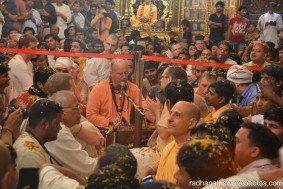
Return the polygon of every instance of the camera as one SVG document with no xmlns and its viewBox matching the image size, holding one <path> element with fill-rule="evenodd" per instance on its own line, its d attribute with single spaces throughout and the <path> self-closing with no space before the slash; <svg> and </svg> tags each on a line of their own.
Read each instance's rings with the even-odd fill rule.
<svg viewBox="0 0 283 189">
<path fill-rule="evenodd" d="M 10 114 L 18 109 L 17 107 L 13 105 L 9 105 L 8 108 L 8 115 L 10 115 Z M 22 112 L 23 118 L 23 119 L 27 119 L 29 114 L 28 110 L 20 108 Z"/>
</svg>

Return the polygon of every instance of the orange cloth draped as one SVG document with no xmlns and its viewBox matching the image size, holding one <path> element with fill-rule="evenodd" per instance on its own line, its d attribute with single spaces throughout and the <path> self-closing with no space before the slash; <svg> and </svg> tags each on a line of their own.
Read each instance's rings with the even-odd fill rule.
<svg viewBox="0 0 283 189">
<path fill-rule="evenodd" d="M 176 162 L 177 154 L 180 149 L 185 143 L 182 143 L 178 144 L 174 139 L 172 142 L 167 145 L 164 149 L 160 160 L 159 163 L 156 176 L 156 180 L 164 180 L 169 182 L 176 183 L 176 178 L 175 180 L 174 175 L 179 169 L 179 168 Z"/>
<path fill-rule="evenodd" d="M 223 112 L 226 110 L 231 109 L 231 108 L 230 104 L 227 104 L 223 106 L 219 109 L 213 112 L 212 112 L 205 117 L 204 119 L 205 123 L 216 123 L 216 122 L 218 118 L 221 114 Z"/>
<path fill-rule="evenodd" d="M 105 24 L 101 23 L 100 17 L 101 16 L 97 15 L 92 19 L 95 20 L 91 22 L 96 22 L 96 24 L 94 26 L 97 30 L 99 34 L 99 38 L 102 42 L 103 41 L 109 36 L 109 32 L 112 24 L 112 19 L 108 17 L 106 17 L 104 21 L 106 21 L 103 23 Z M 103 24 L 103 28 L 101 28 L 101 27 Z"/>
</svg>

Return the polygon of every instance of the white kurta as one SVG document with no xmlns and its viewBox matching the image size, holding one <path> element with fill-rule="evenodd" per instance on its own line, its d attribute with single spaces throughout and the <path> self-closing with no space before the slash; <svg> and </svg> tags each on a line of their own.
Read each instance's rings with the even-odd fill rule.
<svg viewBox="0 0 283 189">
<path fill-rule="evenodd" d="M 56 160 L 58 160 L 64 167 L 68 168 L 81 175 L 88 176 L 93 173 L 97 163 L 97 159 L 95 158 L 91 158 L 86 151 L 82 149 L 82 147 L 78 141 L 76 141 L 69 128 L 62 124 L 61 123 L 62 128 L 59 133 L 57 139 L 57 140 L 45 143 L 45 145 L 48 150 Z"/>
<path fill-rule="evenodd" d="M 71 11 L 69 7 L 65 4 L 61 5 L 63 6 L 59 6 L 55 3 L 52 3 L 52 4 L 54 7 L 56 11 L 56 12 L 60 12 L 64 14 L 67 18 L 67 22 L 66 20 L 65 22 L 61 16 L 57 16 L 57 20 L 56 24 L 59 28 L 59 32 L 58 36 L 62 39 L 66 38 L 65 37 L 64 34 L 64 30 L 67 29 L 67 24 L 71 22 Z"/>
<path fill-rule="evenodd" d="M 26 63 L 22 56 L 18 54 L 17 54 L 10 60 L 8 64 L 11 70 L 9 72 L 10 81 L 10 85 L 12 85 L 11 90 L 13 91 L 9 91 L 9 99 L 15 98 L 21 93 L 24 91 L 29 89 L 33 84 L 33 66 L 31 62 L 30 61 Z"/>
<path fill-rule="evenodd" d="M 86 187 L 81 185 L 77 182 L 78 181 L 68 178 L 70 177 L 65 176 L 60 172 L 58 170 L 51 166 L 46 166 L 40 171 L 39 178 L 39 184 L 38 188 L 41 189 L 57 189 L 61 188 L 61 189 L 65 188 L 68 189 L 83 189 Z"/>
<path fill-rule="evenodd" d="M 73 12 L 72 15 L 74 15 L 74 19 L 77 24 L 82 28 L 80 29 L 84 29 L 85 23 L 85 18 L 80 12 L 77 14 L 75 16 Z M 71 23 L 69 23 L 68 27 L 73 26 L 75 26 L 72 21 Z"/>
<path fill-rule="evenodd" d="M 274 43 L 276 48 L 278 47 L 278 40 L 277 32 L 281 30 L 283 27 L 282 22 L 282 18 L 280 14 L 275 13 L 271 14 L 270 13 L 266 13 L 262 15 L 261 15 L 258 21 L 258 29 L 260 24 L 261 25 L 263 26 L 263 33 L 261 33 L 261 39 L 264 41 L 270 41 Z M 266 22 L 267 23 L 271 21 L 276 21 L 276 26 L 271 25 L 265 26 Z"/>
<path fill-rule="evenodd" d="M 38 26 L 39 26 L 43 23 L 42 22 L 40 15 L 38 11 L 34 9 L 31 9 L 31 12 L 33 17 L 35 21 L 35 23 L 30 19 L 26 20 L 23 24 L 22 29 L 22 34 L 23 32 L 26 27 L 30 27 L 34 29 L 36 35 L 38 35 L 37 25 Z"/>
<path fill-rule="evenodd" d="M 111 62 L 111 60 L 103 58 L 90 58 L 92 59 L 87 60 L 85 68 L 83 77 L 85 82 L 87 83 L 88 87 L 91 87 L 97 84 L 101 81 L 108 78 L 110 74 Z"/>
</svg>

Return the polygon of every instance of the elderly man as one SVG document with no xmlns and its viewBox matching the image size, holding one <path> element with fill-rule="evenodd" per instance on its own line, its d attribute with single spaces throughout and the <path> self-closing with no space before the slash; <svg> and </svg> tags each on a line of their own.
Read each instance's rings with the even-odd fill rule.
<svg viewBox="0 0 283 189">
<path fill-rule="evenodd" d="M 248 68 L 244 66 L 235 65 L 231 67 L 230 67 L 227 73 L 227 79 L 235 84 L 237 94 L 238 94 L 237 104 L 241 107 L 248 106 L 254 101 L 256 100 L 256 95 L 259 91 L 260 90 L 258 85 L 252 81 L 253 74 Z"/>
<path fill-rule="evenodd" d="M 81 175 L 88 176 L 93 172 L 97 162 L 97 159 L 91 158 L 85 150 L 84 151 L 81 144 L 75 139 L 76 135 L 83 129 L 85 129 L 81 123 L 79 130 L 73 135 L 70 129 L 75 125 L 80 123 L 80 117 L 81 119 L 79 108 L 79 104 L 76 98 L 73 93 L 74 92 L 68 91 L 59 91 L 54 94 L 51 97 L 52 100 L 58 103 L 63 107 L 62 120 L 61 124 L 62 130 L 59 132 L 57 140 L 50 142 L 46 143 L 45 145 L 48 150 L 63 166 L 68 168 Z"/>
<path fill-rule="evenodd" d="M 109 77 L 109 72 L 111 64 L 111 60 L 103 58 L 91 58 L 86 62 L 86 66 L 84 70 L 84 80 L 87 84 L 90 89 L 91 89 L 97 84 L 101 81 Z M 118 43 L 118 38 L 116 35 L 112 34 L 107 37 L 107 38 L 104 42 L 104 50 L 103 54 L 112 54 L 116 51 Z"/>
<path fill-rule="evenodd" d="M 110 76 L 107 80 L 102 81 L 94 87 L 89 96 L 87 107 L 87 119 L 95 125 L 100 126 L 106 126 L 116 124 L 121 121 L 123 121 L 125 125 L 130 123 L 130 115 L 132 108 L 131 104 L 126 97 L 119 92 L 121 87 L 122 81 L 125 85 L 125 91 L 134 102 L 138 103 L 139 99 L 139 89 L 136 85 L 132 83 L 127 81 L 128 77 L 129 70 L 127 61 L 122 59 L 113 59 L 111 67 Z"/>
<path fill-rule="evenodd" d="M 84 117 L 82 116 L 79 124 L 75 124 L 72 128 L 71 126 L 71 131 L 75 137 L 78 142 L 83 146 L 83 149 L 87 151 L 91 157 L 97 157 L 97 153 L 96 146 L 100 146 L 104 144 L 105 140 L 104 138 L 98 129 Z M 72 75 L 65 73 L 56 73 L 50 77 L 47 81 L 46 84 L 46 88 L 48 92 L 49 96 L 51 96 L 55 93 L 62 90 L 68 90 L 73 92 L 74 86 L 74 81 Z"/>
</svg>

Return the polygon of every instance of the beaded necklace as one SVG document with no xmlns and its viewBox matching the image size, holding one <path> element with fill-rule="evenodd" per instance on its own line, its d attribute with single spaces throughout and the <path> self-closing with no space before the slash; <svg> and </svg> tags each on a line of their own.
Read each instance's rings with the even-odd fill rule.
<svg viewBox="0 0 283 189">
<path fill-rule="evenodd" d="M 151 19 L 153 15 L 153 11 L 152 10 L 153 6 L 151 2 L 150 5 L 150 11 L 149 18 Z M 141 8 L 140 17 L 142 17 L 143 16 L 145 3 L 144 3 L 140 6 L 143 6 Z M 149 22 L 149 21 L 148 20 L 148 22 Z"/>
</svg>

